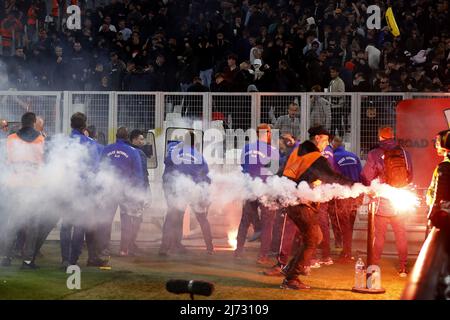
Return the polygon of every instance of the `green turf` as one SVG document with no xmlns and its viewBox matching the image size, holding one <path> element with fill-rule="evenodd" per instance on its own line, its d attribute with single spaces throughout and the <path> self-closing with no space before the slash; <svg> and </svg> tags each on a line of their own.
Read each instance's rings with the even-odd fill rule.
<svg viewBox="0 0 450 320">
<path fill-rule="evenodd" d="M 173 295 L 165 291 L 165 282 L 171 278 L 208 280 L 215 284 L 215 292 L 209 299 L 286 299 L 293 300 L 312 299 L 316 300 L 333 299 L 399 299 L 407 280 L 398 277 L 395 266 L 396 259 L 384 259 L 381 265 L 382 283 L 387 293 L 379 295 L 365 295 L 351 292 L 353 281 L 353 265 L 335 265 L 314 269 L 310 277 L 302 277 L 303 281 L 311 285 L 312 289 L 305 291 L 279 290 L 282 277 L 265 277 L 260 272 L 265 268 L 255 263 L 256 250 L 251 248 L 247 252 L 243 260 L 234 261 L 231 251 L 219 251 L 213 256 L 207 256 L 204 250 L 192 249 L 188 255 L 163 258 L 159 257 L 155 248 L 146 250 L 142 256 L 125 258 L 112 257 L 113 270 L 106 271 L 84 267 L 86 259 L 84 253 L 80 260 L 81 273 L 81 290 L 70 290 L 65 286 L 68 275 L 59 269 L 59 250 L 56 242 L 44 245 L 43 251 L 44 257 L 36 261 L 42 268 L 36 271 L 20 270 L 18 260 L 9 268 L 0 267 L 0 299 L 188 299 L 187 295 Z"/>
</svg>

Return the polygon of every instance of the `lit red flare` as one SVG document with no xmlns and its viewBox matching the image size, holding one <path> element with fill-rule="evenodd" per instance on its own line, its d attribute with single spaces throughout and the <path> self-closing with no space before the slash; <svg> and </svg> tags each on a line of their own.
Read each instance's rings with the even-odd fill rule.
<svg viewBox="0 0 450 320">
<path fill-rule="evenodd" d="M 236 230 L 230 230 L 227 235 L 228 239 L 228 243 L 230 247 L 234 250 L 237 248 L 237 235 L 238 231 Z"/>
</svg>

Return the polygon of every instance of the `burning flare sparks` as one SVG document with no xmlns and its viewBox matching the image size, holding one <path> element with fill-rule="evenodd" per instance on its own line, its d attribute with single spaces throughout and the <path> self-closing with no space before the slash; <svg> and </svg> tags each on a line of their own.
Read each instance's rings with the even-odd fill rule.
<svg viewBox="0 0 450 320">
<path fill-rule="evenodd" d="M 377 196 L 388 199 L 395 210 L 399 213 L 406 213 L 411 211 L 415 211 L 419 204 L 419 200 L 415 192 L 409 189 L 403 188 L 397 188 L 390 186 L 386 184 L 376 184 L 372 186 Z"/>
<path fill-rule="evenodd" d="M 237 248 L 237 233 L 238 233 L 237 229 L 235 230 L 233 230 L 229 231 L 227 235 L 228 239 L 228 243 L 230 247 L 234 250 Z"/>
</svg>

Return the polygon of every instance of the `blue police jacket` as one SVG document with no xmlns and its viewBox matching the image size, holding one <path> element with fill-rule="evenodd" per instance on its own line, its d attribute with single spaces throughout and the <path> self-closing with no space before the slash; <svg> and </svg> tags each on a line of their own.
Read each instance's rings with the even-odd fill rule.
<svg viewBox="0 0 450 320">
<path fill-rule="evenodd" d="M 337 171 L 337 169 L 335 165 L 334 156 L 334 152 L 332 147 L 330 146 L 332 145 L 328 145 L 325 148 L 322 152 L 322 156 L 324 156 L 327 160 L 331 168 L 335 171 Z"/>
<path fill-rule="evenodd" d="M 163 181 L 164 183 L 168 182 L 169 178 L 177 173 L 186 175 L 191 177 L 192 180 L 196 183 L 206 182 L 208 184 L 212 182 L 208 176 L 209 171 L 208 164 L 200 152 L 193 147 L 184 145 L 184 143 L 177 141 L 173 141 L 168 143 L 167 154 L 164 160 L 165 167 L 163 175 Z"/>
<path fill-rule="evenodd" d="M 279 168 L 275 168 L 275 172 L 268 171 L 271 166 L 272 161 L 278 165 L 280 156 L 277 148 L 271 146 L 264 142 L 258 140 L 258 142 L 250 143 L 244 146 L 241 157 L 241 162 L 242 172 L 247 174 L 254 178 L 258 177 L 265 181 L 270 176 L 276 173 Z"/>
<path fill-rule="evenodd" d="M 99 167 L 100 160 L 103 148 L 103 146 L 98 143 L 93 139 L 84 135 L 83 133 L 76 129 L 73 129 L 70 135 L 71 138 L 79 140 L 80 144 L 87 146 L 90 158 L 90 163 L 89 165 L 93 171 L 97 171 Z"/>
<path fill-rule="evenodd" d="M 118 139 L 116 143 L 108 145 L 104 148 L 102 154 L 102 158 L 110 163 L 117 171 L 121 178 L 125 180 L 129 183 L 134 186 L 142 186 L 144 179 L 144 174 L 142 166 L 141 159 L 139 152 L 126 141 L 122 139 Z"/>
<path fill-rule="evenodd" d="M 334 150 L 334 166 L 337 171 L 354 182 L 361 182 L 361 173 L 362 167 L 360 159 L 353 153 L 345 150 L 344 146 L 340 146 Z"/>
</svg>

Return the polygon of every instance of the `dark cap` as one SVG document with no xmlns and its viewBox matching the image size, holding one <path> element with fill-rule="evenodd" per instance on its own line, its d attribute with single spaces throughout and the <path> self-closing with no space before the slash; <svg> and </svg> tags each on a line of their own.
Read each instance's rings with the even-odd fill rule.
<svg viewBox="0 0 450 320">
<path fill-rule="evenodd" d="M 311 127 L 308 131 L 310 137 L 313 137 L 317 135 L 325 135 L 330 136 L 330 132 L 329 132 L 322 126 L 314 126 L 316 127 Z"/>
</svg>

